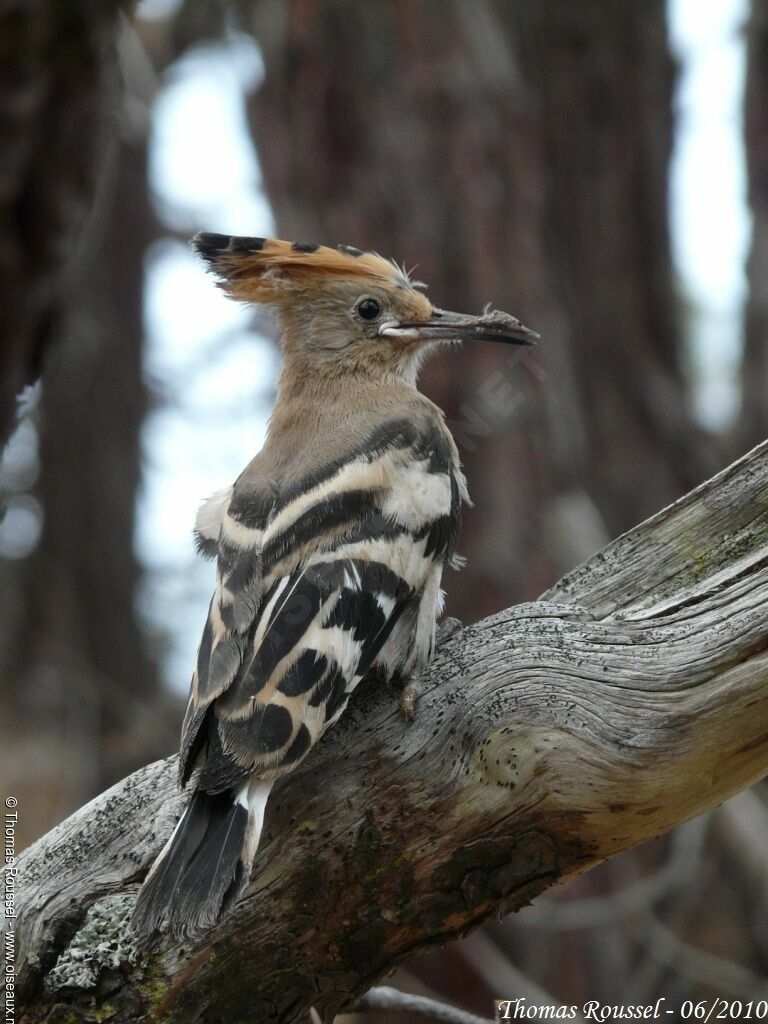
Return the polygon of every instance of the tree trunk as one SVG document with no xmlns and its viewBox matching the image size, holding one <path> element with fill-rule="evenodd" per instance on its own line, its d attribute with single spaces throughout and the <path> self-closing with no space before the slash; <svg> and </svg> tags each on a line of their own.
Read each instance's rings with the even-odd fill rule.
<svg viewBox="0 0 768 1024">
<path fill-rule="evenodd" d="M 569 323 L 571 365 L 585 432 L 584 484 L 614 535 L 692 487 L 715 468 L 714 455 L 691 420 L 682 367 L 682 342 L 671 255 L 668 216 L 669 168 L 673 129 L 672 106 L 675 70 L 668 43 L 665 0 L 606 4 L 598 0 L 548 0 L 537 4 L 496 2 L 496 8 L 513 45 L 543 132 L 542 163 L 546 201 L 542 243 L 556 293 Z"/>
<path fill-rule="evenodd" d="M 745 319 L 745 347 L 742 368 L 742 405 L 739 427 L 740 442 L 752 445 L 768 431 L 768 282 L 768 1 L 752 0 L 747 32 L 747 72 L 745 102 L 745 135 L 749 201 L 752 217 L 752 237 L 747 269 L 749 290 Z"/>
<path fill-rule="evenodd" d="M 107 0 L 9 0 L 0 15 L 0 301 L 2 313 L 2 339 L 0 343 L 0 448 L 8 438 L 15 420 L 16 397 L 24 384 L 33 382 L 39 374 L 61 268 L 69 257 L 92 204 L 99 155 L 103 149 L 106 113 L 117 94 L 113 35 L 118 5 Z"/>
<path fill-rule="evenodd" d="M 599 0 L 543 0 L 537 4 L 465 0 L 366 3 L 244 0 L 243 9 L 264 52 L 266 76 L 251 105 L 253 131 L 280 234 L 288 238 L 351 242 L 417 265 L 437 305 L 474 310 L 488 301 L 513 311 L 543 334 L 536 351 L 511 355 L 488 345 L 443 357 L 425 370 L 423 389 L 445 409 L 458 440 L 476 507 L 466 514 L 460 543 L 469 565 L 448 591 L 448 612 L 469 619 L 538 593 L 548 582 L 716 468 L 688 416 L 667 227 L 667 174 L 671 144 L 673 67 L 667 44 L 664 2 L 607 5 Z"/>
<path fill-rule="evenodd" d="M 162 940 L 147 955 L 138 953 L 128 920 L 138 882 L 170 833 L 183 801 L 175 790 L 176 758 L 148 766 L 87 806 L 21 856 L 16 894 L 20 916 L 15 951 L 23 1023 L 174 1020 L 212 1024 L 304 1021 L 312 1004 L 329 1020 L 386 973 L 420 951 L 466 933 L 494 913 L 517 910 L 548 888 L 711 807 L 768 772 L 768 442 L 680 501 L 621 538 L 546 592 L 538 602 L 508 610 L 460 632 L 443 645 L 425 676 L 425 691 L 415 724 L 407 725 L 392 711 L 394 694 L 369 686 L 356 696 L 345 716 L 297 772 L 276 784 L 249 889 L 228 918 L 189 949 Z"/>
</svg>

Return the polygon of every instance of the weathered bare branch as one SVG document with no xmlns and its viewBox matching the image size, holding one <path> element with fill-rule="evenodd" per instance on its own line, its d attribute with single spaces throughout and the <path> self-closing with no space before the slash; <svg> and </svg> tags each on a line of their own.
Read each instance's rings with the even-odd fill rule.
<svg viewBox="0 0 768 1024">
<path fill-rule="evenodd" d="M 191 949 L 160 943 L 143 957 L 137 953 L 127 919 L 140 880 L 168 833 L 183 801 L 174 788 L 175 758 L 148 766 L 91 803 L 31 847 L 22 857 L 17 954 L 25 1021 L 114 1021 L 298 1022 L 315 1006 L 326 1019 L 352 1003 L 390 969 L 424 949 L 467 932 L 491 914 L 519 909 L 545 889 L 708 809 L 768 772 L 768 445 L 763 445 L 673 506 L 621 538 L 547 592 L 539 602 L 510 609 L 459 632 L 442 646 L 427 675 L 415 723 L 403 723 L 394 693 L 371 686 L 358 695 L 342 721 L 297 772 L 276 787 L 251 886 L 231 916 Z"/>
</svg>

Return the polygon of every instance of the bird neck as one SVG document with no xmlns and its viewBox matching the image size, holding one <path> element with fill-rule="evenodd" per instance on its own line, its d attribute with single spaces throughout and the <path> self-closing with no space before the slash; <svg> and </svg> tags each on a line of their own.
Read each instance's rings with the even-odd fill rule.
<svg viewBox="0 0 768 1024">
<path fill-rule="evenodd" d="M 391 357 L 389 353 L 379 358 L 366 354 L 365 358 L 344 358 L 328 359 L 306 358 L 299 354 L 283 352 L 283 363 L 277 385 L 277 402 L 294 401 L 325 404 L 340 402 L 358 393 L 374 393 L 382 389 L 410 389 L 417 393 L 418 361 L 411 357 L 398 360 Z"/>
<path fill-rule="evenodd" d="M 274 455 L 293 471 L 306 460 L 307 453 L 323 452 L 323 459 L 334 446 L 344 449 L 353 445 L 370 432 L 372 424 L 395 419 L 412 419 L 425 416 L 441 419 L 442 414 L 414 385 L 395 374 L 384 376 L 348 367 L 344 373 L 317 373 L 315 368 L 302 368 L 284 364 L 278 383 L 276 400 L 270 420 L 266 447 L 280 455 Z"/>
</svg>

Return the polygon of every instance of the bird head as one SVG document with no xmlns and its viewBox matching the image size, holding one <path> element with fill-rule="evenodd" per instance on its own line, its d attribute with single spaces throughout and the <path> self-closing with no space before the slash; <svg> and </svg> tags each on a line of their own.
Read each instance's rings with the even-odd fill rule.
<svg viewBox="0 0 768 1024">
<path fill-rule="evenodd" d="M 292 243 L 274 239 L 199 233 L 193 240 L 193 247 L 206 262 L 227 294 L 238 300 L 275 306 L 283 326 L 282 345 L 285 357 L 309 369 L 342 370 L 354 365 L 413 379 L 426 352 L 437 344 L 471 340 L 486 340 L 528 345 L 538 336 L 510 315 L 494 311 L 474 317 L 437 308 L 425 297 L 423 283 L 412 281 L 404 269 L 377 254 L 342 245 L 332 248 L 311 243 Z"/>
</svg>

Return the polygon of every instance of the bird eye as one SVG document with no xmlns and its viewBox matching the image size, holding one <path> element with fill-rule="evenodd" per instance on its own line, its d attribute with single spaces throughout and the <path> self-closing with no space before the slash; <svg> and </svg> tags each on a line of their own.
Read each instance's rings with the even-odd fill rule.
<svg viewBox="0 0 768 1024">
<path fill-rule="evenodd" d="M 364 320 L 371 321 L 377 318 L 381 312 L 381 308 L 379 303 L 376 299 L 368 297 L 361 300 L 357 306 L 357 314 Z"/>
</svg>

